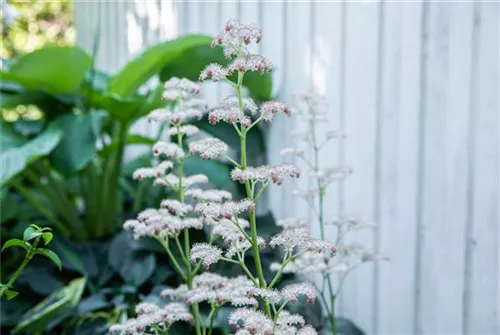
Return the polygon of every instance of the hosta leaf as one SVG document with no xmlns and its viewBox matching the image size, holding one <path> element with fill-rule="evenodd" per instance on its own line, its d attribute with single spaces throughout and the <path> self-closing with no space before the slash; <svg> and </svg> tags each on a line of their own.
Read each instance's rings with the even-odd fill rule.
<svg viewBox="0 0 500 335">
<path fill-rule="evenodd" d="M 85 167 L 92 158 L 96 150 L 96 135 L 93 126 L 96 122 L 92 119 L 99 116 L 94 113 L 76 114 L 65 114 L 57 118 L 56 122 L 63 133 L 63 137 L 51 154 L 51 162 L 56 169 L 64 175 L 68 175 L 78 171 Z"/>
<path fill-rule="evenodd" d="M 210 63 L 216 63 L 224 65 L 228 65 L 228 60 L 224 57 L 221 46 L 212 50 L 209 42 L 202 45 L 197 46 L 183 52 L 180 57 L 175 58 L 171 62 L 166 63 L 160 75 L 160 80 L 165 81 L 172 77 L 185 77 L 193 81 L 197 81 L 202 70 Z M 263 101 L 271 99 L 272 95 L 272 76 L 266 73 L 262 75 L 256 72 L 247 72 L 244 77 L 243 85 L 246 86 L 251 97 L 258 100 Z"/>
<path fill-rule="evenodd" d="M 171 63 L 180 59 L 183 55 L 188 54 L 195 47 L 209 44 L 211 40 L 209 36 L 195 35 L 188 35 L 176 39 L 160 43 L 147 49 L 133 60 L 125 65 L 115 76 L 111 78 L 109 85 L 109 90 L 121 96 L 128 96 L 135 93 L 139 87 L 146 83 L 149 79 Z"/>
<path fill-rule="evenodd" d="M 28 164 L 37 159 L 48 154 L 55 148 L 62 138 L 62 131 L 56 124 L 52 123 L 39 135 L 33 139 L 18 147 L 3 150 L 0 155 L 0 159 L 2 168 L 0 174 L 0 185 L 3 185 L 13 177 L 24 170 Z"/>
<path fill-rule="evenodd" d="M 123 232 L 114 238 L 110 246 L 108 254 L 108 261 L 112 268 L 121 275 L 125 282 L 135 287 L 139 287 L 148 280 L 153 273 L 156 264 L 156 260 L 154 254 L 150 252 L 138 251 L 133 250 L 130 245 L 133 241 L 131 234 Z"/>
<path fill-rule="evenodd" d="M 88 69 L 90 68 L 91 60 L 90 56 L 79 47 L 75 46 L 48 46 L 30 53 L 25 54 L 16 59 L 6 72 L 2 73 L 1 78 L 5 81 L 20 83 L 23 87 L 53 93 L 69 93 L 78 91 Z"/>
</svg>

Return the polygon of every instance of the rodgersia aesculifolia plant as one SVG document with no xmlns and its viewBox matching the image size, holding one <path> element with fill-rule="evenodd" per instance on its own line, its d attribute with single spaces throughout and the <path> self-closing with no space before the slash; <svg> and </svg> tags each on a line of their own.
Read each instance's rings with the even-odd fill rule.
<svg viewBox="0 0 500 335">
<path fill-rule="evenodd" d="M 153 146 L 153 153 L 161 162 L 154 167 L 138 169 L 134 174 L 135 179 L 154 178 L 154 184 L 166 187 L 176 192 L 178 198 L 162 200 L 160 209 L 147 209 L 138 214 L 137 219 L 126 221 L 124 228 L 133 231 L 135 238 L 149 236 L 159 241 L 167 252 L 174 267 L 185 283 L 178 287 L 166 289 L 160 294 L 177 301 L 163 307 L 147 303 L 136 306 L 137 318 L 113 327 L 113 331 L 125 334 L 166 334 L 173 321 L 193 321 L 197 335 L 211 335 L 213 321 L 221 306 L 230 305 L 236 307 L 227 320 L 236 335 L 314 335 L 317 331 L 306 323 L 302 316 L 288 312 L 285 307 L 300 300 L 306 303 L 315 303 L 316 288 L 308 282 L 289 284 L 277 290 L 277 285 L 285 271 L 304 254 L 317 254 L 323 257 L 333 257 L 337 251 L 333 243 L 311 237 L 305 223 L 287 221 L 284 231 L 267 241 L 259 235 L 259 223 L 256 218 L 256 210 L 263 192 L 271 184 L 281 185 L 285 178 L 299 178 L 300 172 L 296 166 L 287 164 L 271 166 L 249 166 L 247 156 L 247 135 L 261 122 L 271 122 L 277 114 L 291 115 L 291 110 L 285 103 L 273 101 L 258 105 L 251 99 L 243 96 L 243 81 L 246 73 L 252 71 L 263 73 L 272 71 L 272 63 L 263 56 L 251 54 L 247 47 L 251 43 L 258 43 L 263 35 L 258 25 L 245 25 L 231 19 L 225 26 L 225 30 L 214 39 L 211 47 L 222 46 L 225 56 L 230 60 L 229 65 L 211 64 L 201 72 L 200 80 L 225 81 L 235 89 L 237 95 L 228 97 L 208 113 L 209 123 L 226 122 L 232 126 L 240 139 L 240 157 L 231 157 L 226 144 L 219 139 L 202 137 L 195 140 L 200 130 L 184 123 L 191 118 L 203 116 L 206 111 L 206 103 L 196 97 L 200 90 L 199 85 L 185 79 L 171 78 L 165 85 L 164 99 L 170 102 L 168 108 L 151 112 L 149 120 L 167 123 L 170 127 L 166 132 L 176 140 L 171 142 L 160 141 Z M 202 188 L 197 185 L 210 182 L 205 175 L 184 176 L 183 162 L 194 154 L 204 159 L 223 159 L 234 165 L 230 175 L 232 179 L 244 185 L 246 197 L 236 202 L 228 191 Z M 275 266 L 277 271 L 272 281 L 266 282 L 260 256 L 261 251 L 268 246 L 283 249 L 283 261 Z M 240 265 L 243 275 L 235 277 L 226 277 L 206 271 L 219 261 Z M 189 229 L 205 229 L 210 232 L 209 243 L 190 243 Z M 202 320 L 198 303 L 207 303 L 212 308 L 207 320 Z M 251 272 L 244 261 L 250 252 L 256 272 Z M 218 238 L 223 242 L 224 249 L 214 244 Z M 189 305 L 191 310 L 182 307 L 182 303 Z"/>
<path fill-rule="evenodd" d="M 334 226 L 336 231 L 334 242 L 337 249 L 337 254 L 335 258 L 321 252 L 304 251 L 292 261 L 287 264 L 283 270 L 282 264 L 271 264 L 272 269 L 289 273 L 304 274 L 321 273 L 321 285 L 314 285 L 327 313 L 332 334 L 338 334 L 335 322 L 335 301 L 340 292 L 347 275 L 363 263 L 376 261 L 387 260 L 386 257 L 369 252 L 364 246 L 346 238 L 349 233 L 357 230 L 376 227 L 373 223 L 367 222 L 354 215 L 347 215 L 329 218 L 325 218 L 325 196 L 330 187 L 337 182 L 342 182 L 353 172 L 349 166 L 326 167 L 321 161 L 321 152 L 330 141 L 345 139 L 345 132 L 339 129 L 327 131 L 323 136 L 318 135 L 318 124 L 327 122 L 327 105 L 324 97 L 313 93 L 305 92 L 297 92 L 296 97 L 299 107 L 293 111 L 307 127 L 304 131 L 293 131 L 291 135 L 296 138 L 296 147 L 282 149 L 281 154 L 285 156 L 291 155 L 303 161 L 308 168 L 309 176 L 313 179 L 312 187 L 307 190 L 294 189 L 293 194 L 305 200 L 310 208 L 320 232 L 320 239 L 325 239 L 325 226 Z M 294 218 L 289 218 L 277 222 L 284 229 L 283 234 L 290 230 L 297 232 L 302 226 L 306 226 L 306 221 Z M 337 280 L 333 281 L 333 276 L 338 276 Z"/>
</svg>

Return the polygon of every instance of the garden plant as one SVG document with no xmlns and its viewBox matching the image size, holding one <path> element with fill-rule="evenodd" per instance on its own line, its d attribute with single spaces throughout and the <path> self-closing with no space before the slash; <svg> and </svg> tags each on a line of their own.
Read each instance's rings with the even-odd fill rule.
<svg viewBox="0 0 500 335">
<path fill-rule="evenodd" d="M 152 237 L 161 243 L 184 282 L 180 287 L 165 289 L 161 294 L 175 301 L 164 305 L 146 302 L 136 306 L 137 317 L 111 327 L 112 333 L 133 334 L 167 334 L 174 321 L 192 321 L 197 335 L 212 334 L 212 324 L 219 308 L 228 303 L 236 308 L 229 316 L 227 322 L 237 335 L 252 334 L 301 335 L 318 334 L 313 327 L 305 324 L 303 316 L 289 312 L 286 308 L 300 301 L 313 304 L 316 298 L 316 288 L 309 282 L 292 283 L 276 289 L 284 272 L 290 270 L 289 265 L 306 254 L 314 254 L 327 259 L 334 258 L 337 248 L 332 242 L 312 237 L 305 223 L 299 220 L 283 220 L 283 230 L 267 240 L 258 235 L 262 228 L 255 216 L 261 197 L 268 186 L 282 184 L 286 178 L 299 178 L 300 170 L 292 164 L 249 166 L 247 156 L 247 137 L 260 122 L 270 122 L 279 115 L 289 116 L 293 111 L 286 104 L 276 101 L 265 102 L 259 106 L 250 98 L 243 96 L 242 84 L 246 74 L 252 72 L 272 72 L 272 64 L 264 56 L 249 54 L 247 47 L 252 42 L 258 43 L 262 37 L 260 28 L 255 25 L 245 25 L 231 19 L 225 26 L 225 31 L 212 40 L 212 48 L 222 44 L 225 56 L 231 60 L 228 66 L 210 64 L 201 72 L 200 80 L 225 81 L 235 89 L 237 95 L 228 97 L 207 113 L 210 124 L 229 123 L 240 138 L 241 149 L 239 158 L 234 156 L 223 141 L 201 135 L 202 139 L 190 140 L 193 136 L 199 136 L 199 129 L 183 122 L 191 117 L 201 117 L 207 103 L 193 97 L 201 90 L 198 85 L 186 79 L 173 78 L 165 84 L 164 99 L 174 102 L 169 108 L 156 110 L 149 115 L 150 120 L 169 123 L 168 133 L 175 136 L 176 141 L 155 143 L 152 154 L 162 161 L 152 168 L 140 168 L 133 173 L 136 179 L 153 178 L 154 184 L 172 189 L 177 193 L 177 199 L 164 199 L 159 209 L 146 209 L 138 214 L 137 219 L 125 221 L 124 228 L 133 231 L 135 238 Z M 231 194 L 225 191 L 194 187 L 193 185 L 209 183 L 209 179 L 203 175 L 186 176 L 183 171 L 183 163 L 190 158 L 184 148 L 189 148 L 189 155 L 198 155 L 205 160 L 226 160 L 232 164 L 231 178 L 245 186 L 245 198 L 231 201 Z M 270 282 L 265 280 L 261 259 L 261 252 L 268 247 L 281 249 L 282 261 L 273 267 L 277 270 Z M 227 277 L 207 271 L 218 262 L 235 263 L 241 268 L 242 276 Z M 207 229 L 210 233 L 209 243 L 190 243 L 190 229 Z M 199 303 L 209 303 L 211 310 L 207 319 L 201 319 Z M 190 314 L 184 306 L 183 301 L 190 306 Z M 216 244 L 216 240 L 222 240 L 224 244 Z M 253 273 L 247 266 L 252 263 Z"/>
</svg>

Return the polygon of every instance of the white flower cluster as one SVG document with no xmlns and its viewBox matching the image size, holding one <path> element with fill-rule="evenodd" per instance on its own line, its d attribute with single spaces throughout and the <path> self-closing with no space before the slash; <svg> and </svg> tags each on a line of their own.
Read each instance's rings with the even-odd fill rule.
<svg viewBox="0 0 500 335">
<path fill-rule="evenodd" d="M 197 174 L 185 177 L 182 178 L 182 184 L 180 179 L 177 175 L 173 174 L 169 174 L 163 177 L 156 178 L 153 185 L 160 185 L 172 188 L 172 189 L 177 190 L 181 187 L 185 189 L 195 184 L 205 184 L 209 182 L 208 177 L 202 174 Z"/>
<path fill-rule="evenodd" d="M 255 308 L 259 305 L 256 299 L 248 296 L 247 292 L 254 287 L 253 283 L 245 276 L 239 276 L 231 278 L 221 276 L 214 273 L 206 272 L 193 278 L 193 289 L 188 291 L 186 296 L 189 304 L 205 301 L 212 305 L 221 305 L 228 302 L 234 306 L 251 306 Z"/>
<path fill-rule="evenodd" d="M 294 165 L 286 164 L 281 165 L 277 165 L 271 166 L 266 165 L 257 167 L 247 167 L 246 169 L 242 169 L 236 168 L 231 171 L 231 178 L 236 181 L 243 183 L 246 181 L 254 181 L 263 183 L 270 182 L 275 183 L 273 184 L 281 185 L 285 176 L 288 176 L 292 178 L 298 178 L 300 175 L 300 171 L 298 167 Z"/>
<path fill-rule="evenodd" d="M 164 83 L 164 92 L 162 98 L 167 101 L 186 100 L 191 97 L 191 95 L 200 93 L 200 86 L 197 84 L 185 78 L 180 79 L 176 77 L 173 77 Z"/>
<path fill-rule="evenodd" d="M 231 258 L 238 254 L 243 254 L 252 247 L 250 242 L 241 231 L 249 227 L 249 223 L 246 219 L 237 218 L 233 220 L 223 219 L 219 221 L 212 221 L 213 228 L 212 231 L 212 235 L 221 237 L 225 243 L 229 246 L 224 257 Z M 261 248 L 265 248 L 265 240 L 261 237 L 257 237 L 257 245 Z"/>
<path fill-rule="evenodd" d="M 170 161 L 161 161 L 157 166 L 149 168 L 139 168 L 135 170 L 132 176 L 133 180 L 142 180 L 146 178 L 157 178 L 161 177 L 165 175 L 166 170 L 173 168 L 173 163 Z"/>
<path fill-rule="evenodd" d="M 219 45 L 222 45 L 224 51 L 224 55 L 228 58 L 235 55 L 239 55 L 241 45 L 249 45 L 253 41 L 258 44 L 263 36 L 260 27 L 255 24 L 243 24 L 236 20 L 230 20 L 226 23 L 224 31 L 219 34 L 212 42 L 211 46 L 213 48 Z M 247 50 L 243 48 L 243 54 L 248 54 Z"/>
<path fill-rule="evenodd" d="M 216 263 L 221 259 L 222 255 L 222 250 L 216 246 L 211 245 L 207 243 L 194 243 L 191 249 L 191 259 L 190 259 L 192 263 L 196 263 L 197 260 L 201 260 L 203 265 L 206 270 L 212 265 Z"/>
<path fill-rule="evenodd" d="M 329 168 L 321 169 L 316 172 L 311 172 L 310 175 L 315 178 L 319 180 L 322 184 L 326 186 L 336 181 L 341 181 L 347 178 L 353 172 L 351 167 L 333 167 Z"/>
<path fill-rule="evenodd" d="M 152 150 L 155 157 L 158 157 L 163 154 L 169 159 L 176 158 L 183 158 L 184 156 L 184 152 L 177 144 L 168 142 L 161 141 L 157 141 L 153 146 Z"/>
<path fill-rule="evenodd" d="M 182 218 L 177 216 L 173 216 L 169 210 L 165 209 L 147 209 L 139 213 L 136 220 L 127 220 L 124 224 L 124 230 L 133 231 L 135 240 L 143 236 L 154 237 L 162 237 L 178 235 L 184 228 L 188 228 L 203 229 L 203 221 L 199 218 Z"/>
<path fill-rule="evenodd" d="M 248 199 L 243 199 L 236 202 L 230 201 L 222 203 L 198 203 L 194 211 L 204 216 L 203 217 L 212 219 L 218 221 L 223 218 L 230 219 L 234 217 L 238 217 L 238 215 L 244 212 L 252 210 L 255 208 L 255 203 Z"/>
<path fill-rule="evenodd" d="M 180 123 L 187 119 L 194 118 L 200 119 L 206 111 L 208 107 L 207 101 L 195 97 L 200 91 L 200 86 L 197 84 L 185 78 L 180 79 L 176 77 L 174 77 L 164 83 L 164 91 L 162 97 L 166 101 L 175 103 L 175 107 L 160 108 L 152 111 L 147 117 L 149 121 L 163 122 L 168 120 L 171 125 Z M 181 129 L 183 134 L 190 135 L 197 133 L 196 127 L 190 126 L 191 127 Z M 166 132 L 170 135 L 176 134 L 178 129 L 175 127 L 170 129 Z"/>
<path fill-rule="evenodd" d="M 236 329 L 235 335 L 317 335 L 317 332 L 309 325 L 305 325 L 305 320 L 299 315 L 290 313 L 286 311 L 282 311 L 278 316 L 275 325 L 274 321 L 265 316 L 262 312 L 246 308 L 239 308 L 232 313 L 229 318 L 229 324 Z"/>
<path fill-rule="evenodd" d="M 172 127 L 168 129 L 166 133 L 168 136 L 172 136 L 178 134 L 178 133 L 182 134 L 186 136 L 192 136 L 197 134 L 200 132 L 199 128 L 193 125 L 183 125 L 178 128 L 176 127 Z"/>
<path fill-rule="evenodd" d="M 130 319 L 123 325 L 114 325 L 110 327 L 110 334 L 136 335 L 140 335 L 145 333 L 150 327 L 156 325 L 169 329 L 174 322 L 180 321 L 193 322 L 193 317 L 184 303 L 170 303 L 162 307 L 160 307 L 153 303 L 141 303 L 136 306 L 137 317 Z"/>
<path fill-rule="evenodd" d="M 151 123 L 151 121 L 160 122 L 168 121 L 173 124 L 182 122 L 185 120 L 194 118 L 198 119 L 202 119 L 205 109 L 204 110 L 193 108 L 186 109 L 181 111 L 174 112 L 163 108 L 153 110 L 148 116 L 147 118 Z"/>
<path fill-rule="evenodd" d="M 333 257 L 336 253 L 337 249 L 333 243 L 324 240 L 313 238 L 311 237 L 308 228 L 297 228 L 295 229 L 289 229 L 285 230 L 272 238 L 269 244 L 272 247 L 280 246 L 286 250 L 292 252 L 296 248 L 309 251 L 321 253 L 322 252 Z"/>
<path fill-rule="evenodd" d="M 242 102 L 242 108 L 240 108 L 238 99 L 234 97 L 230 97 L 225 100 L 216 108 L 209 113 L 208 119 L 211 124 L 216 124 L 221 121 L 231 124 L 239 123 L 243 126 L 250 126 L 252 121 L 250 117 L 252 115 L 256 115 L 260 114 L 261 118 L 266 121 L 271 121 L 275 114 L 282 113 L 288 116 L 291 112 L 291 110 L 285 103 L 276 101 L 269 101 L 264 103 L 258 108 L 254 101 L 250 98 L 244 98 Z M 245 110 L 248 111 L 249 115 L 245 114 Z"/>
<path fill-rule="evenodd" d="M 299 108 L 298 111 L 305 120 L 316 122 L 323 121 L 327 120 L 326 114 L 327 110 L 326 109 L 327 105 L 324 97 L 315 93 L 305 92 L 296 92 L 295 96 L 298 102 L 304 108 Z"/>
<path fill-rule="evenodd" d="M 233 195 L 229 192 L 224 190 L 220 190 L 212 189 L 214 190 L 193 189 L 188 189 L 185 193 L 186 196 L 191 196 L 194 200 L 202 202 L 222 202 L 225 200 L 231 200 Z"/>
<path fill-rule="evenodd" d="M 270 303 L 275 304 L 281 303 L 284 301 L 288 303 L 296 304 L 300 296 L 304 296 L 306 298 L 305 302 L 309 304 L 314 304 L 316 296 L 315 288 L 309 283 L 305 282 L 301 283 L 290 284 L 283 287 L 280 291 L 276 290 L 263 289 L 259 288 L 253 288 L 248 292 L 249 296 L 256 297 L 260 297 Z"/>
<path fill-rule="evenodd" d="M 189 146 L 189 150 L 191 155 L 196 154 L 194 153 L 199 153 L 202 159 L 214 159 L 223 156 L 228 149 L 227 144 L 220 140 L 216 138 L 209 138 L 190 143 Z"/>
<path fill-rule="evenodd" d="M 169 210 L 169 212 L 173 215 L 180 216 L 184 216 L 189 212 L 193 210 L 193 209 L 192 205 L 187 204 L 179 202 L 178 200 L 172 199 L 164 199 L 166 200 L 162 200 L 160 206 Z"/>
<path fill-rule="evenodd" d="M 302 219 L 292 218 L 287 218 L 285 219 L 277 220 L 276 225 L 283 228 L 285 230 L 299 228 L 307 228 L 308 226 L 308 222 Z"/>
</svg>

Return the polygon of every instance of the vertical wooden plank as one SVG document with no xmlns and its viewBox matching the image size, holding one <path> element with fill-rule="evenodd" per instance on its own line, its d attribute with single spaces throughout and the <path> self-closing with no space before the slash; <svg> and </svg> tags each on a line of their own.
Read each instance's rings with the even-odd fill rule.
<svg viewBox="0 0 500 335">
<path fill-rule="evenodd" d="M 467 161 L 468 107 L 470 103 L 467 84 L 470 80 L 470 59 L 472 23 L 472 6 L 465 4 L 455 6 L 430 4 L 428 23 L 428 56 L 426 72 L 425 129 L 423 164 L 422 238 L 420 266 L 421 275 L 420 279 L 419 332 L 426 333 L 462 333 L 463 301 L 461 293 L 464 289 L 463 274 L 465 270 L 464 265 L 463 253 L 457 255 L 456 250 L 465 250 L 464 238 L 466 221 L 467 173 L 467 165 L 457 163 Z"/>
<path fill-rule="evenodd" d="M 422 3 L 405 4 L 401 3 L 395 4 L 390 3 L 384 6 L 384 47 L 381 83 L 381 112 L 379 172 L 379 208 L 377 221 L 380 240 L 377 251 L 390 257 L 390 262 L 379 266 L 378 275 L 378 297 L 377 301 L 378 317 L 376 333 L 383 334 L 409 334 L 413 333 L 415 273 L 416 194 L 418 178 L 417 169 L 421 68 L 421 35 Z"/>
<path fill-rule="evenodd" d="M 446 151 L 444 134 L 446 134 L 446 108 L 447 98 L 445 89 L 448 81 L 449 33 L 449 10 L 443 5 L 436 3 L 428 3 L 427 8 L 427 16 L 425 29 L 427 33 L 426 46 L 426 67 L 424 71 L 424 83 L 425 87 L 422 116 L 423 120 L 423 128 L 421 142 L 422 147 L 421 152 L 421 201 L 419 210 L 422 214 L 420 222 L 419 261 L 418 265 L 420 275 L 418 283 L 417 329 L 417 334 L 422 334 L 445 331 L 443 317 L 446 312 L 436 307 L 442 297 L 449 293 L 439 279 L 439 268 L 442 264 L 442 259 L 439 255 L 443 247 L 440 243 L 442 236 L 448 234 L 444 229 L 445 214 L 443 209 L 446 197 L 443 180 L 445 180 L 445 163 Z M 461 319 L 456 324 L 461 324 Z"/>
<path fill-rule="evenodd" d="M 274 2 L 264 2 L 260 5 L 262 6 L 260 22 L 263 34 L 262 40 L 260 43 L 260 53 L 264 56 L 270 59 L 274 66 L 273 75 L 273 92 L 278 95 L 283 95 L 283 84 L 285 81 L 285 62 L 286 54 L 285 50 L 287 46 L 285 25 L 286 21 L 285 4 Z M 277 153 L 284 144 L 283 139 L 288 137 L 290 130 L 285 128 L 281 119 L 280 121 L 271 123 L 267 129 L 267 145 L 268 153 L 267 162 L 270 164 L 278 164 L 282 162 L 282 158 Z M 282 200 L 284 196 L 284 187 L 271 187 L 266 195 L 268 199 L 269 206 L 276 218 L 284 218 L 286 214 L 286 205 Z"/>
<path fill-rule="evenodd" d="M 186 4 L 187 6 L 187 11 L 186 15 L 188 16 L 187 24 L 187 28 L 186 33 L 202 33 L 203 14 L 204 15 L 202 8 L 206 3 L 195 1 L 190 1 Z"/>
<path fill-rule="evenodd" d="M 500 304 L 499 300 L 500 280 L 499 200 L 499 100 L 498 96 L 499 78 L 498 73 L 499 61 L 498 41 L 499 9 L 498 3 L 477 3 L 478 9 L 475 20 L 478 41 L 477 45 L 478 49 L 474 56 L 473 64 L 475 81 L 470 84 L 473 96 L 473 103 L 471 112 L 473 141 L 472 146 L 474 163 L 471 167 L 471 178 L 470 217 L 472 224 L 467 242 L 471 253 L 469 302 L 467 314 L 468 320 L 466 330 L 472 334 L 500 334 Z"/>
<path fill-rule="evenodd" d="M 259 8 L 261 5 L 261 3 L 257 1 L 248 2 L 246 1 L 240 1 L 238 4 L 239 14 L 238 12 L 238 17 L 241 22 L 246 24 L 255 23 L 259 23 Z M 249 47 L 250 53 L 259 53 L 259 45 L 252 43 Z"/>
<path fill-rule="evenodd" d="M 317 128 L 319 138 L 324 139 L 327 131 L 341 128 L 341 96 L 342 92 L 341 71 L 343 51 L 342 46 L 342 3 L 329 3 L 314 3 L 313 7 L 312 48 L 312 91 L 324 96 L 328 105 L 328 120 L 319 124 Z M 322 167 L 335 167 L 341 165 L 338 159 L 341 140 L 332 140 L 323 147 L 319 159 Z M 325 195 L 325 203 L 329 205 L 325 209 L 325 217 L 329 218 L 339 214 L 339 195 L 336 186 L 332 185 Z M 315 235 L 319 236 L 319 224 L 315 221 L 311 223 Z M 333 237 L 334 231 L 333 227 L 327 227 L 325 235 Z"/>
<path fill-rule="evenodd" d="M 346 17 L 346 47 L 345 114 L 346 131 L 349 137 L 345 145 L 345 155 L 346 163 L 354 167 L 354 174 L 345 181 L 345 209 L 347 214 L 354 214 L 370 221 L 374 219 L 375 170 L 376 164 L 375 150 L 376 136 L 378 56 L 379 40 L 378 41 L 379 4 L 373 3 L 366 4 L 356 3 L 348 3 Z M 344 302 L 343 310 L 346 316 L 350 316 L 366 333 L 373 333 L 374 329 L 373 311 L 374 301 L 374 264 L 366 264 L 349 275 L 343 290 Z M 369 250 L 373 248 L 373 232 L 367 230 L 351 235 L 356 241 L 364 246 Z"/>
<path fill-rule="evenodd" d="M 284 68 L 286 79 L 284 85 L 284 91 L 280 98 L 288 103 L 293 103 L 293 92 L 308 90 L 312 88 L 311 57 L 311 12 L 312 4 L 308 2 L 286 2 L 286 14 L 287 18 L 286 27 L 286 59 Z M 295 217 L 308 218 L 310 210 L 307 204 L 302 200 L 291 195 L 293 190 L 297 188 L 303 190 L 307 190 L 310 185 L 310 180 L 305 176 L 297 180 L 290 181 L 281 186 L 285 193 L 282 200 L 286 205 L 285 215 L 289 217 Z M 297 122 L 292 118 L 281 117 L 275 121 L 280 123 L 285 127 L 287 134 L 286 138 L 291 138 L 290 132 L 295 129 L 301 131 L 305 130 L 306 125 L 302 122 Z M 302 171 L 306 171 L 306 164 L 299 160 L 293 159 L 292 162 L 298 166 Z M 286 144 L 282 142 L 281 147 Z"/>
<path fill-rule="evenodd" d="M 344 3 L 314 3 L 312 8 L 313 14 L 312 39 L 312 91 L 324 96 L 328 107 L 328 121 L 319 123 L 317 129 L 317 135 L 321 142 L 325 137 L 328 130 L 342 129 L 343 111 L 343 62 L 344 58 L 343 37 L 343 11 Z M 319 157 L 320 165 L 324 168 L 341 166 L 340 151 L 344 140 L 331 140 L 323 147 Z M 340 215 L 340 184 L 332 184 L 325 193 L 325 219 Z M 334 241 L 336 232 L 333 226 L 327 226 L 325 230 L 326 239 Z M 310 225 L 313 236 L 320 236 L 319 224 L 317 220 L 311 220 Z M 340 316 L 340 299 L 336 299 L 335 314 Z M 338 286 L 338 278 L 333 276 L 334 291 Z"/>
<path fill-rule="evenodd" d="M 215 37 L 219 32 L 223 30 L 223 25 L 219 24 L 217 17 L 219 13 L 219 4 L 216 2 L 208 2 L 204 3 L 200 3 L 202 16 L 206 19 L 201 22 L 202 24 L 200 28 L 203 34 L 209 35 Z M 210 106 L 215 106 L 220 103 L 219 96 L 219 87 L 222 85 L 228 85 L 225 83 L 214 83 L 210 81 L 204 81 L 202 89 L 202 95 L 204 99 L 206 99 Z"/>
</svg>

